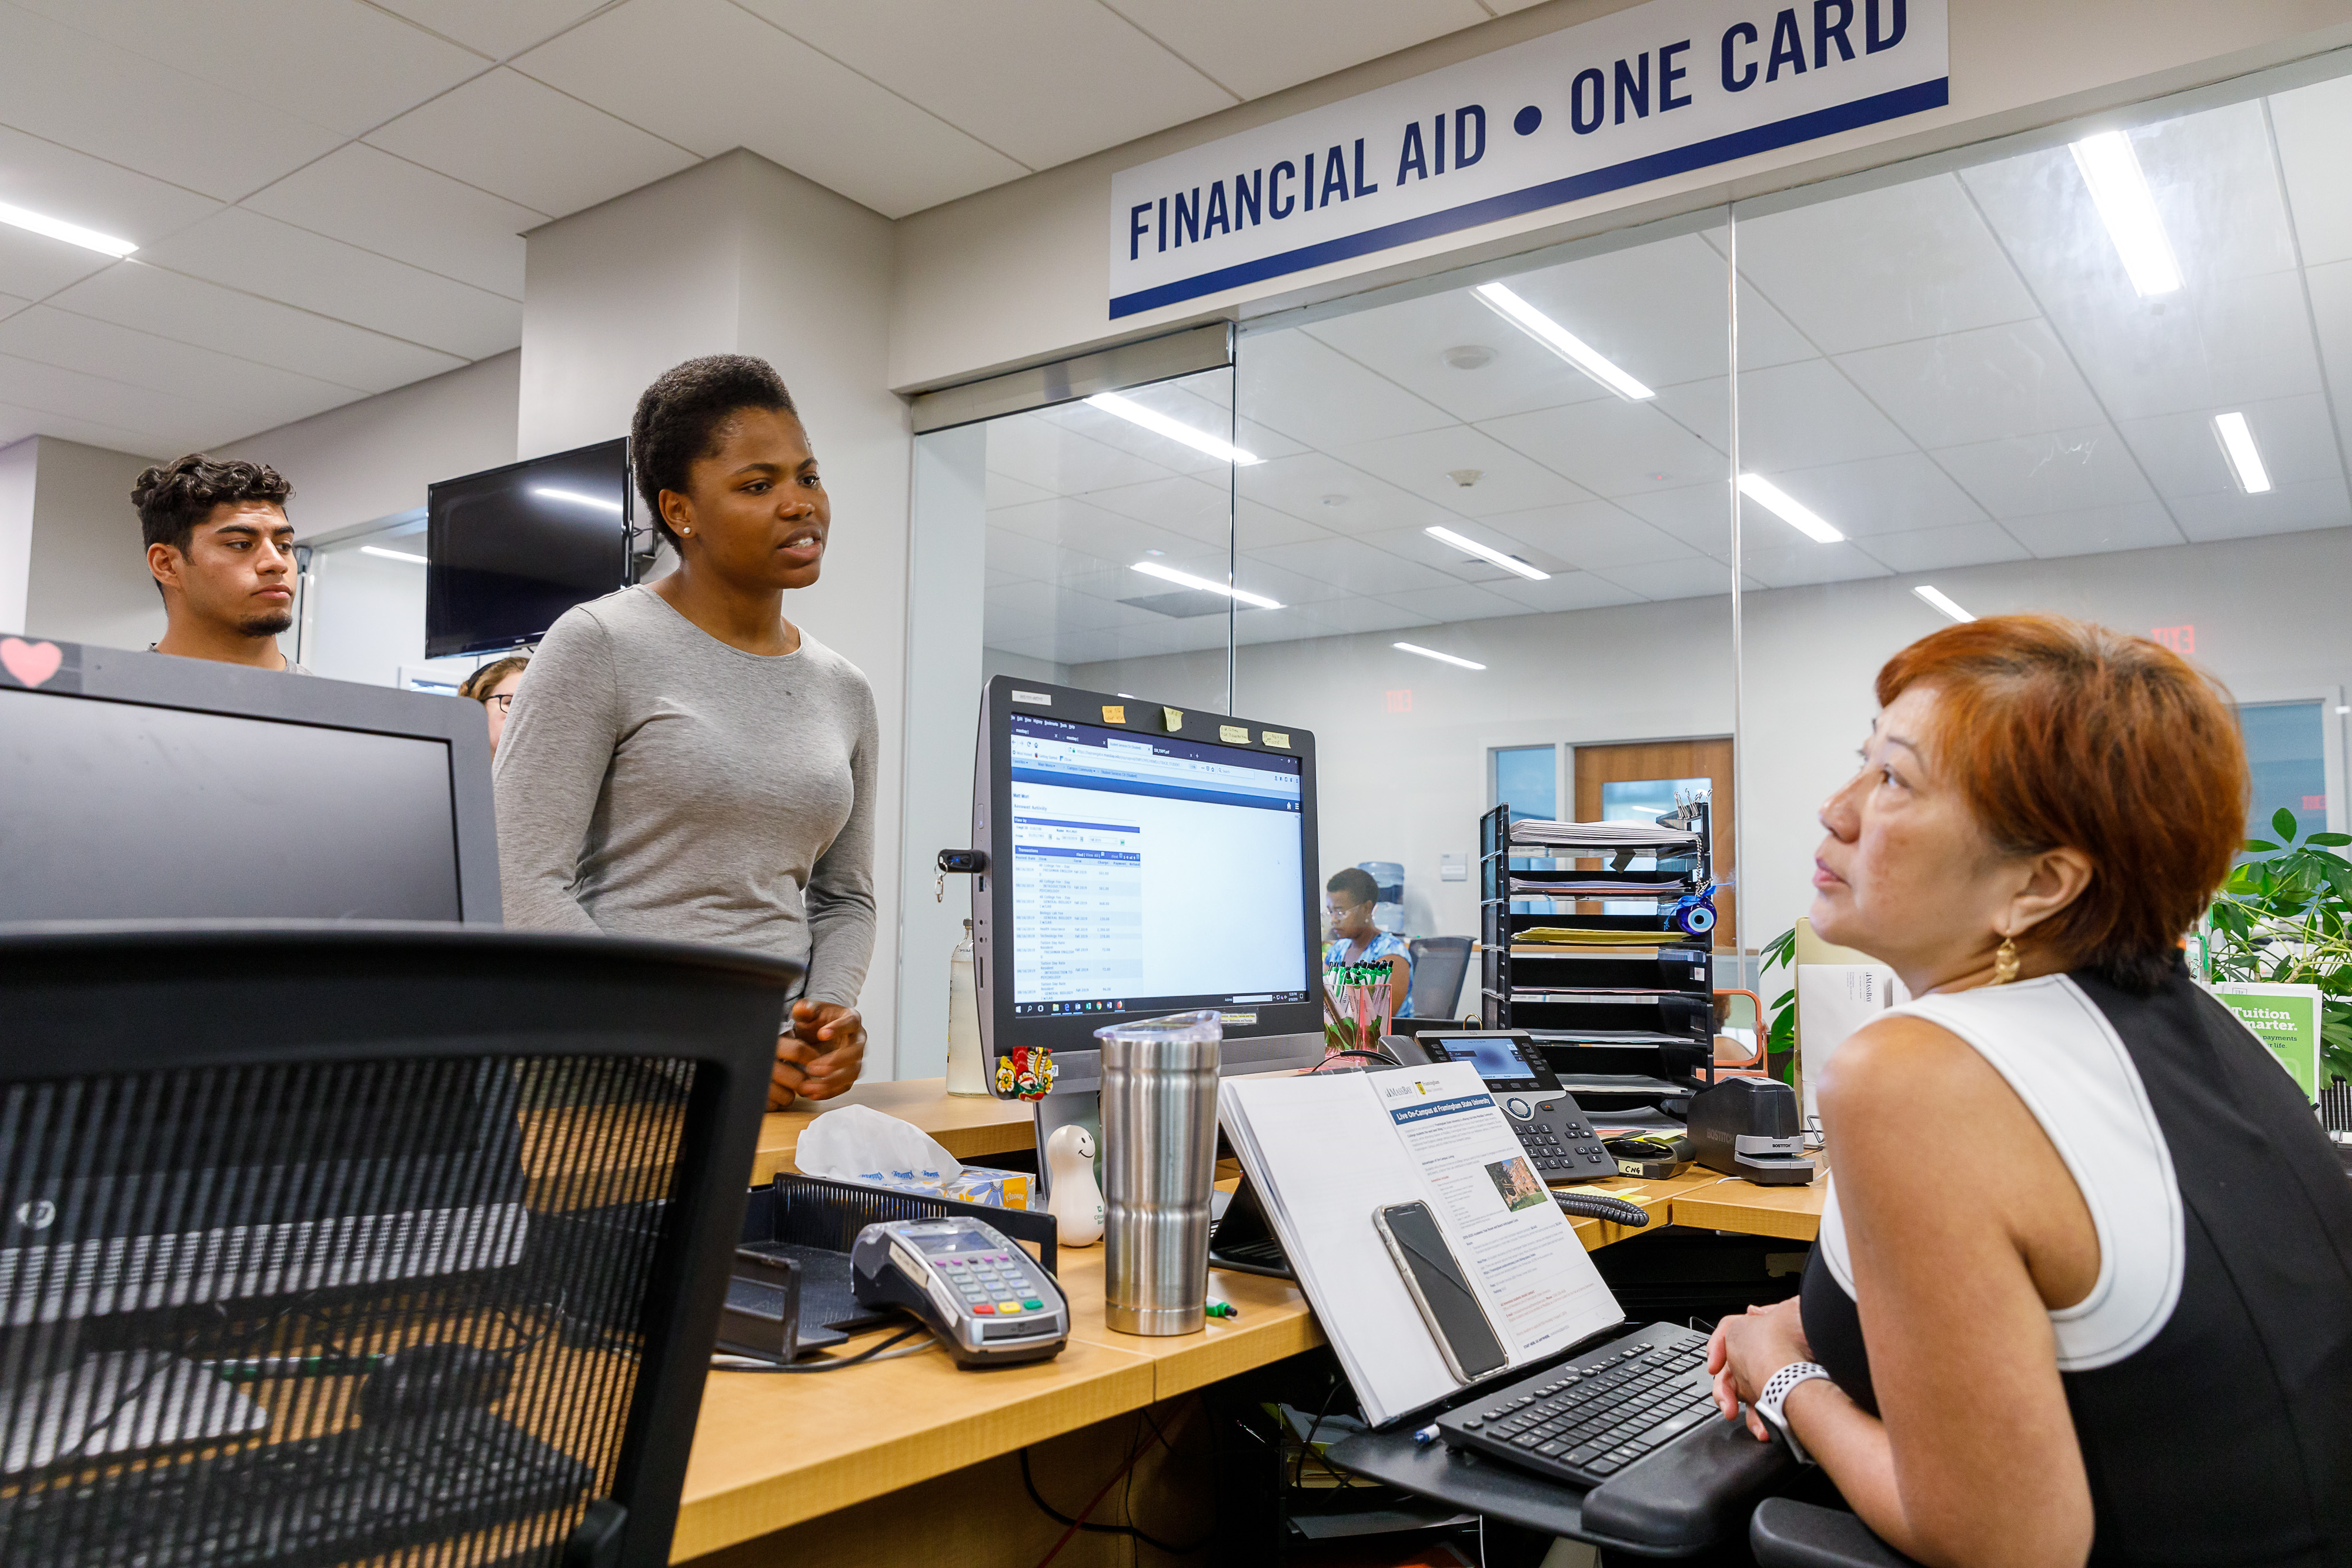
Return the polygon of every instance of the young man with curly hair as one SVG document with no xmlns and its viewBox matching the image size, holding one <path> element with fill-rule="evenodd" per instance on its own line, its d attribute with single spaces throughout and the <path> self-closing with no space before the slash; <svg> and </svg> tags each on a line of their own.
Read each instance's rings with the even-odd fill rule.
<svg viewBox="0 0 2352 1568">
<path fill-rule="evenodd" d="M 276 636 L 292 627 L 295 581 L 294 529 L 283 508 L 292 486 L 273 469 L 241 460 L 216 462 L 200 454 L 191 454 L 141 474 L 131 496 L 141 518 L 148 565 L 166 606 L 167 630 L 151 652 L 308 674 L 278 650 Z"/>
</svg>

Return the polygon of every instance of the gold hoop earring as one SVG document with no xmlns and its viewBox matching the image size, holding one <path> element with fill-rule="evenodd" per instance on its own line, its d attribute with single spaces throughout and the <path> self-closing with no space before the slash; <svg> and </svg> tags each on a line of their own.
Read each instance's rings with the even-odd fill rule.
<svg viewBox="0 0 2352 1568">
<path fill-rule="evenodd" d="M 2020 956 L 2012 936 L 2004 936 L 1996 952 L 1994 961 L 1994 976 L 1990 984 L 1995 986 L 2007 985 L 2016 980 L 2020 967 Z"/>
</svg>

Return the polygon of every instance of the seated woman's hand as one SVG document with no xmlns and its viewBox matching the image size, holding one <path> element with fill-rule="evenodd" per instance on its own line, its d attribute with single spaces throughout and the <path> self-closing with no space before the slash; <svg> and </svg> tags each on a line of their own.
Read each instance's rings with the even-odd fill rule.
<svg viewBox="0 0 2352 1568">
<path fill-rule="evenodd" d="M 798 1096 L 820 1101 L 841 1093 L 856 1082 L 862 1069 L 866 1036 L 859 1011 L 838 1004 L 813 1002 L 804 998 L 793 1004 L 791 1034 L 779 1041 L 779 1080 L 782 1071 L 788 1048 L 796 1047 L 792 1059 L 798 1068 L 800 1082 L 793 1087 Z"/>
<path fill-rule="evenodd" d="M 1745 1313 L 1720 1320 L 1709 1343 L 1707 1367 L 1715 1376 L 1714 1398 L 1726 1419 L 1738 1418 L 1743 1405 L 1750 1406 L 1746 1417 L 1749 1431 L 1760 1440 L 1769 1440 L 1773 1434 L 1751 1405 L 1775 1373 L 1790 1364 L 1813 1359 L 1802 1329 L 1800 1301 L 1793 1297 L 1770 1306 L 1749 1307 Z"/>
</svg>

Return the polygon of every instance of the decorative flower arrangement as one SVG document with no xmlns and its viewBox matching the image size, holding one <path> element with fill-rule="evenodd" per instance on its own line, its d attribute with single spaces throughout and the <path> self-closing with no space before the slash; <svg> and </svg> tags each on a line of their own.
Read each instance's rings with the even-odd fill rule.
<svg viewBox="0 0 2352 1568">
<path fill-rule="evenodd" d="M 996 1082 L 999 1093 L 1027 1101 L 1041 1099 L 1051 1090 L 1056 1071 L 1050 1051 L 1024 1046 L 1016 1048 L 997 1061 Z"/>
</svg>

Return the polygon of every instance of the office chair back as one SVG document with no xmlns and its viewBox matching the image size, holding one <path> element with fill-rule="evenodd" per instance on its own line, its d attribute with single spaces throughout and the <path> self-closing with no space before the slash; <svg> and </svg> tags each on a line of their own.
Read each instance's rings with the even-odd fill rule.
<svg viewBox="0 0 2352 1568">
<path fill-rule="evenodd" d="M 329 1564 L 380 1557 L 453 1567 L 655 1568 L 666 1561 L 793 965 L 706 947 L 457 927 L 17 928 L 0 936 L 0 1560 L 11 1568 Z"/>
<path fill-rule="evenodd" d="M 1470 961 L 1472 939 L 1464 936 L 1413 938 L 1408 945 L 1413 968 L 1410 995 L 1413 1018 L 1422 1019 L 1451 1018 L 1457 1003 Z"/>
</svg>

